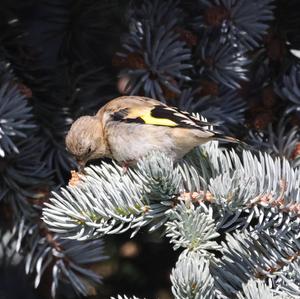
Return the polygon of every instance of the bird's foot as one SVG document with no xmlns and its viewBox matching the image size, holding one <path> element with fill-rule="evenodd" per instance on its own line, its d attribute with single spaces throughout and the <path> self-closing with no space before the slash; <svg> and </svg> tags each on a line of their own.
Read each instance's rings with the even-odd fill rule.
<svg viewBox="0 0 300 299">
<path fill-rule="evenodd" d="M 128 171 L 129 167 L 133 162 L 133 160 L 126 160 L 128 161 L 123 161 L 121 165 L 122 165 L 122 175 L 125 175 Z"/>
<path fill-rule="evenodd" d="M 122 163 L 122 175 L 125 175 L 127 173 L 129 166 L 129 165 L 126 161 Z"/>
</svg>

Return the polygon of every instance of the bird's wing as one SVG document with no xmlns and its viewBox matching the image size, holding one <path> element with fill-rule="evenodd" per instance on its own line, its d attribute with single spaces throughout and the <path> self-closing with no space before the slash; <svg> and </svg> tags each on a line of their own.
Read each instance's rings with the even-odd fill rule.
<svg viewBox="0 0 300 299">
<path fill-rule="evenodd" d="M 206 127 L 211 124 L 200 120 L 192 116 L 187 112 L 181 111 L 174 107 L 170 107 L 158 101 L 143 97 L 121 97 L 110 102 L 105 108 L 105 113 L 109 115 L 109 121 L 117 121 L 127 123 L 136 123 L 148 125 L 152 125 L 169 127 L 184 128 L 196 129 L 205 131 L 209 131 Z"/>
</svg>

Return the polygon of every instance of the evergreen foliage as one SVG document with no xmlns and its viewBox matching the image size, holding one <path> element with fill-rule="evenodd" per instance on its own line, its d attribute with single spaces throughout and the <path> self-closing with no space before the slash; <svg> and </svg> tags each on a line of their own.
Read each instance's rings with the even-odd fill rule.
<svg viewBox="0 0 300 299">
<path fill-rule="evenodd" d="M 16 264 L 24 265 L 24 273 L 29 275 L 35 288 L 46 286 L 44 296 L 68 298 L 95 295 L 102 281 L 101 274 L 97 267 L 110 257 L 104 246 L 105 238 L 129 232 L 133 238 L 143 232 L 167 239 L 170 247 L 179 255 L 170 274 L 171 290 L 175 298 L 202 298 L 275 299 L 300 297 L 300 63 L 298 52 L 300 48 L 300 16 L 296 0 L 205 0 L 129 1 L 121 0 L 13 1 L 3 0 L 0 5 L 0 233 L 2 239 L 0 249 L 1 265 L 7 269 Z M 113 161 L 97 161 L 87 166 L 76 182 L 70 180 L 70 172 L 78 165 L 65 149 L 64 138 L 72 122 L 81 115 L 95 113 L 103 104 L 119 95 L 137 95 L 148 96 L 203 117 L 216 124 L 216 129 L 241 139 L 250 145 L 248 151 L 213 141 L 198 147 L 176 164 L 162 153 L 152 152 L 126 172 Z M 111 299 L 139 299 L 113 293 Z"/>
</svg>

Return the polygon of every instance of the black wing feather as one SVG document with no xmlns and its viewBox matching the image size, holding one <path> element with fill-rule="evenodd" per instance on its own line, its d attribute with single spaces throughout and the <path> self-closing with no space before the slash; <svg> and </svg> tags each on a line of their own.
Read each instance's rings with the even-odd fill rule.
<svg viewBox="0 0 300 299">
<path fill-rule="evenodd" d="M 157 105 L 152 109 L 151 114 L 152 116 L 158 118 L 166 118 L 171 120 L 178 124 L 178 127 L 186 128 L 203 129 L 203 126 L 211 126 L 215 124 L 199 120 L 196 118 L 190 115 L 188 112 L 182 111 L 175 107 L 170 107 L 162 105 Z"/>
<path fill-rule="evenodd" d="M 190 115 L 188 112 L 182 111 L 175 107 L 170 107 L 163 105 L 155 105 L 151 111 L 151 116 L 155 118 L 159 118 L 168 119 L 176 123 L 177 127 L 184 128 L 190 128 L 195 129 L 204 130 L 203 127 L 213 125 L 215 125 L 211 123 L 202 121 Z M 132 118 L 128 118 L 129 111 L 127 107 L 114 112 L 111 116 L 114 121 L 120 121 L 128 123 L 134 123 L 145 124 L 145 122 L 142 118 L 138 117 Z"/>
<path fill-rule="evenodd" d="M 140 117 L 134 118 L 126 118 L 128 114 L 128 108 L 123 108 L 125 109 L 121 109 L 115 112 L 111 115 L 112 120 L 117 121 L 122 121 L 128 123 L 134 123 L 145 124 L 145 121 L 141 118 Z"/>
</svg>

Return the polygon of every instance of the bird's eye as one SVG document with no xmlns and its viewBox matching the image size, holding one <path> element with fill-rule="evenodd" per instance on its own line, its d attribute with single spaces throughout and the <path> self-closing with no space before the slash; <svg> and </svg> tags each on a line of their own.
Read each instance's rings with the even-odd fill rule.
<svg viewBox="0 0 300 299">
<path fill-rule="evenodd" d="M 87 151 L 87 154 L 90 154 L 92 150 L 90 146 Z"/>
</svg>

